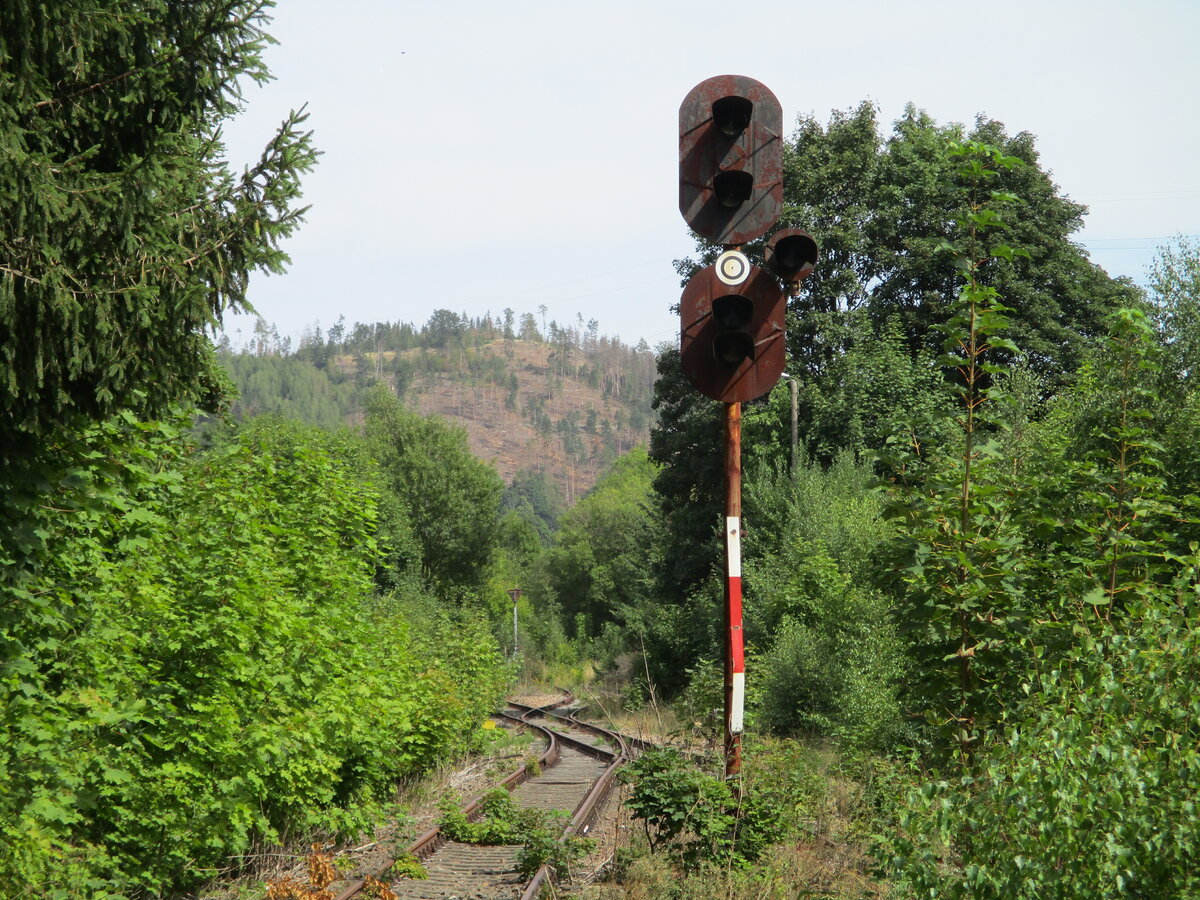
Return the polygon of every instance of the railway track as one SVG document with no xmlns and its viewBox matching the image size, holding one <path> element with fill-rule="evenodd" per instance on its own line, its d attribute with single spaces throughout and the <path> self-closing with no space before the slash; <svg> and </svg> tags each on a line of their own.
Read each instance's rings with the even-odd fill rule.
<svg viewBox="0 0 1200 900">
<path fill-rule="evenodd" d="M 500 715 L 509 722 L 532 728 L 541 734 L 545 748 L 539 759 L 539 771 L 531 772 L 522 767 L 500 783 L 510 791 L 517 807 L 567 811 L 571 817 L 562 836 L 586 835 L 600 813 L 614 785 L 617 770 L 643 744 L 562 711 L 576 702 L 572 695 L 564 690 L 562 698 L 540 708 L 511 701 Z M 421 860 L 430 877 L 419 880 L 403 878 L 392 882 L 386 869 L 377 877 L 398 897 L 407 900 L 449 900 L 455 898 L 478 900 L 534 900 L 553 874 L 544 866 L 529 880 L 516 871 L 520 845 L 479 845 L 451 841 L 435 827 L 419 837 L 407 850 Z M 334 900 L 363 896 L 364 880 L 354 880 Z M 478 798 L 463 809 L 469 820 L 481 814 Z"/>
</svg>

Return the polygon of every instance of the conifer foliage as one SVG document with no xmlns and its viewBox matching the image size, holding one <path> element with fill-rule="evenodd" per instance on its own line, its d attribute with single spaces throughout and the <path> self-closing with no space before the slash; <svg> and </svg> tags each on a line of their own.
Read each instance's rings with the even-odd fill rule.
<svg viewBox="0 0 1200 900">
<path fill-rule="evenodd" d="M 0 350 L 0 401 L 5 411 L 0 437 L 38 436 L 75 412 L 99 419 L 121 409 L 157 416 L 178 399 L 214 401 L 218 382 L 205 330 L 230 309 L 244 309 L 248 273 L 259 267 L 278 272 L 288 259 L 278 245 L 299 223 L 299 177 L 316 159 L 300 113 L 289 114 L 256 163 L 235 176 L 226 162 L 220 124 L 239 109 L 241 83 L 267 80 L 260 52 L 270 40 L 262 30 L 268 4 L 260 0 L 138 0 L 117 4 L 96 0 L 66 0 L 50 4 L 11 0 L 0 17 Z"/>
<path fill-rule="evenodd" d="M 240 84 L 267 78 L 261 59 L 268 3 L 258 0 L 65 0 L 53 3 L 14 0 L 0 7 L 0 897 L 176 897 L 245 860 L 251 846 L 282 843 L 297 834 L 356 835 L 398 780 L 463 745 L 499 697 L 506 670 L 484 625 L 425 601 L 419 582 L 388 581 L 405 599 L 374 590 L 380 569 L 412 557 L 401 500 L 386 494 L 375 463 L 358 437 L 274 422 L 207 431 L 199 447 L 183 431 L 196 405 L 218 406 L 226 382 L 206 332 L 228 309 L 244 309 L 248 273 L 286 264 L 279 242 L 299 224 L 299 178 L 316 159 L 300 113 L 288 116 L 256 164 L 235 176 L 225 162 L 220 123 L 238 109 Z"/>
</svg>

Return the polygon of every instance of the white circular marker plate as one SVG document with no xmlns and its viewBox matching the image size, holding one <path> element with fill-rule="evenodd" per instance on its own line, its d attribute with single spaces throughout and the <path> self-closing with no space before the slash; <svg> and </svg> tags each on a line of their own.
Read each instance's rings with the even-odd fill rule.
<svg viewBox="0 0 1200 900">
<path fill-rule="evenodd" d="M 730 286 L 736 286 L 746 281 L 750 273 L 751 265 L 746 255 L 737 250 L 727 250 L 720 254 L 715 263 L 715 269 L 718 279 L 723 283 Z"/>
</svg>

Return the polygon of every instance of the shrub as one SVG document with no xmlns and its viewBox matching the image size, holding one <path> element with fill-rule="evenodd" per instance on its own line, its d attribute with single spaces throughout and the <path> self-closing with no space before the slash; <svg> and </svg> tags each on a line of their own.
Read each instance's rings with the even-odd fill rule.
<svg viewBox="0 0 1200 900">
<path fill-rule="evenodd" d="M 770 649 L 758 657 L 759 724 L 777 734 L 805 734 L 837 738 L 852 747 L 881 748 L 895 742 L 902 732 L 896 685 L 903 671 L 903 658 L 888 604 L 878 592 L 855 584 L 821 553 L 804 556 L 797 553 L 784 573 L 759 581 L 768 616 L 779 615 Z"/>
<path fill-rule="evenodd" d="M 1200 877 L 1195 862 L 1200 851 L 1200 823 L 1195 804 L 1200 785 L 1200 702 L 1193 688 L 1200 673 L 1200 628 L 1195 623 L 1196 587 L 1193 573 L 1189 605 L 1151 604 L 1142 610 L 1135 629 L 1096 637 L 1078 627 L 1078 651 L 1025 685 L 1030 698 L 1007 718 L 1005 740 L 994 743 L 979 761 L 976 775 L 926 785 L 909 799 L 914 809 L 891 847 L 894 877 L 919 898 L 1042 898 L 1195 897 L 1200 890 Z"/>
<path fill-rule="evenodd" d="M 710 861 L 743 866 L 753 861 L 768 845 L 782 836 L 781 827 L 783 809 L 772 794 L 765 793 L 744 799 L 736 797 L 730 783 L 704 773 L 692 766 L 674 749 L 649 750 L 620 772 L 621 780 L 633 786 L 626 803 L 635 817 L 641 820 L 652 852 L 663 849 L 690 870 Z"/>
<path fill-rule="evenodd" d="M 129 422 L 90 433 L 73 472 L 64 473 L 41 502 L 86 513 L 48 520 L 44 563 L 29 567 L 22 589 L 41 599 L 44 616 L 12 620 L 9 633 L 24 641 L 22 690 L 5 692 L 7 717 L 0 748 L 0 895 L 48 895 L 52 890 L 94 896 L 187 891 L 252 844 L 307 830 L 349 833 L 365 826 L 372 804 L 397 780 L 460 745 L 499 698 L 507 672 L 484 626 L 397 600 L 378 602 L 373 596 L 377 494 L 371 465 L 352 436 L 275 423 L 256 423 L 202 454 L 191 451 L 165 427 Z"/>
</svg>

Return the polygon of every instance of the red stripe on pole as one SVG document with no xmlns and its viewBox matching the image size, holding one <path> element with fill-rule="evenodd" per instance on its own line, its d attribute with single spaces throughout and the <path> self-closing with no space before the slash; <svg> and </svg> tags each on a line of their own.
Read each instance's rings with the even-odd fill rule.
<svg viewBox="0 0 1200 900">
<path fill-rule="evenodd" d="M 743 619 L 742 604 L 742 577 L 729 577 L 730 644 L 731 656 L 731 672 L 740 673 L 744 672 L 743 631 L 742 626 Z"/>
<path fill-rule="evenodd" d="M 726 577 L 723 615 L 724 635 L 725 776 L 730 780 L 739 775 L 741 766 L 741 734 L 744 728 L 744 689 L 742 620 L 740 542 L 741 488 L 741 403 L 726 403 L 725 428 L 725 461 Z"/>
</svg>

